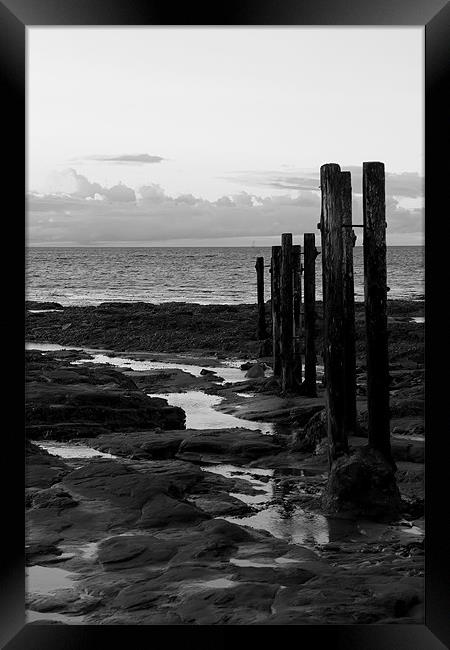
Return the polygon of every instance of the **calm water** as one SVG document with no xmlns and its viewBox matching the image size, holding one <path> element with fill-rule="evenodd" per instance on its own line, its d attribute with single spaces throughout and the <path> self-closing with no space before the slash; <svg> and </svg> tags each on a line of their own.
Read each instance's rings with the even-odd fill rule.
<svg viewBox="0 0 450 650">
<path fill-rule="evenodd" d="M 271 248 L 265 247 L 206 248 L 31 248 L 27 250 L 26 271 L 26 296 L 28 300 L 53 301 L 68 305 L 98 304 L 107 301 L 141 301 L 155 303 L 174 301 L 204 303 L 222 303 L 235 304 L 256 302 L 256 286 L 255 257 L 264 256 L 266 266 L 270 264 Z M 388 272 L 389 298 L 420 299 L 424 293 L 424 247 L 388 247 Z M 356 300 L 363 299 L 363 268 L 362 247 L 355 247 L 354 254 Z M 321 300 L 321 255 L 316 260 L 316 276 L 317 296 Z M 266 298 L 270 298 L 270 273 L 266 267 Z"/>
</svg>

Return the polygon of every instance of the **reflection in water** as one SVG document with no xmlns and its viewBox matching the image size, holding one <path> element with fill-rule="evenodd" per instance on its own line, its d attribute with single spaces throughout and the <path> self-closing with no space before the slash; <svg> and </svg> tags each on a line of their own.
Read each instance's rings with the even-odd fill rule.
<svg viewBox="0 0 450 650">
<path fill-rule="evenodd" d="M 295 485 L 295 480 L 293 483 L 284 481 L 278 484 L 274 479 L 278 475 L 298 474 L 314 476 L 319 472 L 312 470 L 298 470 L 287 468 L 279 470 L 256 468 L 244 468 L 226 464 L 211 466 L 203 466 L 201 470 L 220 474 L 227 478 L 237 478 L 245 480 L 254 488 L 258 489 L 260 494 L 252 496 L 238 493 L 229 494 L 259 509 L 249 516 L 239 517 L 222 517 L 230 522 L 270 532 L 274 537 L 283 539 L 291 543 L 312 547 L 333 541 L 344 540 L 351 541 L 360 538 L 364 533 L 359 527 L 358 523 L 352 520 L 328 517 L 315 513 L 306 511 L 291 500 L 289 496 Z M 272 503 L 275 495 L 278 503 Z"/>
<path fill-rule="evenodd" d="M 76 350 L 83 350 L 85 349 L 80 347 L 66 346 L 62 346 L 58 344 L 44 343 L 25 342 L 25 349 L 43 351 L 43 352 L 48 351 Z"/>
<path fill-rule="evenodd" d="M 38 565 L 27 567 L 26 572 L 27 593 L 50 594 L 54 594 L 58 589 L 73 588 L 74 574 L 60 568 L 50 567 L 46 567 Z"/>
<path fill-rule="evenodd" d="M 116 458 L 118 457 L 111 454 L 98 451 L 86 445 L 70 442 L 70 443 L 54 441 L 44 441 L 46 442 L 40 441 L 30 441 L 34 444 L 45 450 L 50 454 L 63 458 L 100 458 L 98 457 L 107 458 Z"/>
<path fill-rule="evenodd" d="M 238 418 L 230 414 L 223 413 L 214 409 L 213 407 L 223 401 L 222 397 L 215 395 L 208 395 L 201 391 L 188 391 L 184 393 L 171 393 L 149 394 L 150 397 L 157 397 L 166 399 L 170 405 L 182 407 L 186 414 L 186 429 L 213 429 L 236 428 L 244 428 L 254 430 L 260 430 L 264 433 L 270 433 L 274 430 L 272 423 L 256 422 Z"/>
<path fill-rule="evenodd" d="M 284 505 L 270 505 L 266 508 L 248 517 L 223 517 L 230 522 L 270 532 L 273 536 L 297 544 L 302 544 L 309 547 L 329 542 L 329 532 L 327 520 L 324 516 L 313 513 L 307 512 L 297 506 L 288 507 Z"/>
<path fill-rule="evenodd" d="M 194 376 L 199 377 L 204 366 L 179 362 L 141 360 L 128 357 L 110 356 L 106 354 L 93 354 L 93 359 L 84 359 L 73 361 L 73 365 L 81 365 L 87 363 L 106 364 L 127 369 L 136 371 L 157 370 L 181 370 Z M 208 369 L 215 372 L 227 382 L 237 382 L 242 381 L 245 377 L 245 373 L 238 367 L 231 363 L 213 367 L 208 365 Z"/>
</svg>

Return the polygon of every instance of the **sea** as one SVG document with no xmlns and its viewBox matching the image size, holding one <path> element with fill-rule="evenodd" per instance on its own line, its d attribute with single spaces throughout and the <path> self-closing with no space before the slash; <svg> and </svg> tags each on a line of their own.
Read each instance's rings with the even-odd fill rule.
<svg viewBox="0 0 450 650">
<path fill-rule="evenodd" d="M 26 252 L 26 300 L 58 302 L 63 305 L 95 305 L 105 302 L 128 302 L 141 301 L 150 303 L 177 302 L 208 304 L 249 304 L 257 302 L 255 261 L 258 256 L 264 257 L 266 301 L 270 298 L 270 268 L 271 247 L 134 247 L 29 247 Z M 387 247 L 388 299 L 424 300 L 424 247 L 420 246 Z M 362 301 L 364 296 L 363 261 L 363 248 L 356 246 L 354 252 L 355 301 Z M 319 301 L 322 297 L 321 255 L 316 258 L 316 296 Z"/>
</svg>

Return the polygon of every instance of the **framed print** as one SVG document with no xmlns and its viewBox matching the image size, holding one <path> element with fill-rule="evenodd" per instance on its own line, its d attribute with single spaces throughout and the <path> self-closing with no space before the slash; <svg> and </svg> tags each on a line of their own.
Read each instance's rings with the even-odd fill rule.
<svg viewBox="0 0 450 650">
<path fill-rule="evenodd" d="M 4 339 L 25 337 L 25 409 L 6 406 L 16 420 L 4 433 L 4 486 L 6 562 L 2 578 L 2 648 L 96 647 L 113 641 L 138 647 L 180 642 L 197 647 L 279 643 L 280 627 L 303 643 L 328 644 L 337 649 L 438 649 L 450 646 L 448 554 L 443 533 L 446 486 L 445 386 L 436 369 L 446 366 L 445 319 L 440 316 L 445 260 L 441 218 L 448 172 L 437 156 L 445 141 L 449 8 L 443 0 L 422 2 L 235 4 L 170 12 L 162 3 L 1 0 L 1 59 L 5 137 L 7 245 L 13 241 L 24 255 L 4 255 L 5 320 L 12 325 L 25 304 L 24 330 L 13 324 Z M 14 354 L 5 368 L 6 396 L 23 384 L 15 346 L 6 346 Z M 23 220 L 17 197 L 25 196 Z"/>
</svg>

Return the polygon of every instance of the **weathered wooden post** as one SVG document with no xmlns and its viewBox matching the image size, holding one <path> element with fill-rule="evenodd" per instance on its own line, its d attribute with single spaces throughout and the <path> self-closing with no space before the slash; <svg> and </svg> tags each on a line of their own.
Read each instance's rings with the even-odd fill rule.
<svg viewBox="0 0 450 650">
<path fill-rule="evenodd" d="M 264 287 L 264 257 L 257 257 L 255 266 L 257 277 L 257 291 L 258 313 L 257 336 L 259 340 L 263 340 L 267 338 L 265 316 Z"/>
<path fill-rule="evenodd" d="M 392 463 L 390 439 L 389 404 L 389 371 L 387 321 L 387 281 L 386 258 L 385 184 L 384 164 L 380 162 L 363 162 L 363 212 L 364 234 L 363 248 L 364 256 L 364 281 L 367 349 L 367 393 L 368 415 L 368 444 L 382 453 Z"/>
<path fill-rule="evenodd" d="M 293 288 L 292 265 L 292 233 L 282 233 L 281 256 L 281 270 L 280 293 L 281 297 L 280 322 L 281 382 L 283 392 L 292 390 L 293 386 L 293 322 Z"/>
<path fill-rule="evenodd" d="M 353 250 L 355 238 L 352 228 L 352 195 L 351 172 L 341 172 L 341 181 L 342 221 L 343 253 L 342 267 L 343 281 L 343 318 L 344 346 L 344 426 L 347 436 L 355 434 L 357 423 L 356 400 L 356 364 L 355 331 L 354 285 L 353 264 Z"/>
<path fill-rule="evenodd" d="M 343 261 L 341 183 L 341 174 L 339 164 L 326 164 L 321 167 L 321 181 L 322 203 L 321 226 L 323 278 L 324 338 L 324 357 L 328 427 L 329 453 L 330 463 L 348 452 L 348 443 L 344 423 L 344 383 L 343 288 L 342 265 Z"/>
<path fill-rule="evenodd" d="M 302 368 L 301 345 L 301 310 L 302 296 L 301 277 L 302 273 L 301 250 L 301 245 L 293 245 L 292 249 L 293 259 L 292 265 L 293 271 L 293 306 L 294 328 L 294 332 L 293 336 L 294 340 L 294 364 L 293 368 L 294 376 L 294 383 L 300 386 L 302 381 Z"/>
<path fill-rule="evenodd" d="M 273 359 L 273 371 L 275 377 L 281 377 L 280 338 L 280 287 L 281 265 L 281 246 L 272 246 L 271 273 L 271 300 L 272 322 Z"/>
<path fill-rule="evenodd" d="M 304 326 L 305 348 L 305 362 L 304 391 L 307 396 L 317 397 L 316 376 L 315 324 L 316 319 L 315 290 L 315 260 L 317 255 L 317 251 L 315 245 L 315 235 L 307 232 L 304 236 Z"/>
</svg>

